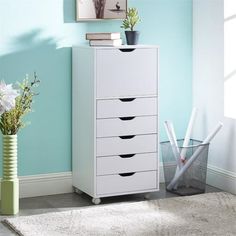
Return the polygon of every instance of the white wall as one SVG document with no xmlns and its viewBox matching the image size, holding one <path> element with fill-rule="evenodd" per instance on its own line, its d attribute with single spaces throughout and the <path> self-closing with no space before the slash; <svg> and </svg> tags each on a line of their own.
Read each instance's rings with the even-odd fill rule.
<svg viewBox="0 0 236 236">
<path fill-rule="evenodd" d="M 225 124 L 223 128 L 211 144 L 210 146 L 208 183 L 215 186 L 231 192 L 236 193 L 236 119 L 228 118 L 224 116 L 224 0 L 193 0 L 193 106 L 199 107 L 199 111 L 194 132 L 196 138 L 203 139 L 212 128 L 216 125 L 218 121 L 222 121 Z M 235 107 L 236 105 L 236 98 L 235 100 Z"/>
</svg>

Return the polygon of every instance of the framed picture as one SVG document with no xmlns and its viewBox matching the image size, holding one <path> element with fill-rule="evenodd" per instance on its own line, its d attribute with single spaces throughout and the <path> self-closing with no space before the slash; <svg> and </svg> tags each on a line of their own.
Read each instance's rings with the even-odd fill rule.
<svg viewBox="0 0 236 236">
<path fill-rule="evenodd" d="M 126 18 L 127 6 L 127 0 L 76 0 L 76 15 L 77 21 L 97 20 L 106 19 L 124 19 Z"/>
</svg>

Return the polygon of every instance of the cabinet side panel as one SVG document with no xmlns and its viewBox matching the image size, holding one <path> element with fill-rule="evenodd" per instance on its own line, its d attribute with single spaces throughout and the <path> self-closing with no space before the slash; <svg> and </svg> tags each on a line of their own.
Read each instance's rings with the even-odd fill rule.
<svg viewBox="0 0 236 236">
<path fill-rule="evenodd" d="M 73 182 L 73 186 L 90 195 L 94 197 L 94 167 L 95 169 L 94 162 L 95 164 L 94 157 L 94 114 L 94 105 L 95 107 L 94 98 L 94 50 L 85 48 L 73 48 L 72 54 L 73 58 L 72 67 L 73 74 L 72 91 L 72 153 L 72 166 Z"/>
</svg>

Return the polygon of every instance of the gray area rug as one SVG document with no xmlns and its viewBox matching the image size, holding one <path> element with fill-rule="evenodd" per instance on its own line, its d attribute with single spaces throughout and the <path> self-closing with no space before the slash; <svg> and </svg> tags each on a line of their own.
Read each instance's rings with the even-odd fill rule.
<svg viewBox="0 0 236 236">
<path fill-rule="evenodd" d="M 218 193 L 211 193 L 185 197 L 180 197 L 132 203 L 125 203 L 106 205 L 94 206 L 83 208 L 77 210 L 29 216 L 25 216 L 5 219 L 4 222 L 17 232 L 19 235 L 28 236 L 75 236 L 79 235 L 88 236 L 138 236 L 145 235 L 149 236 L 158 235 L 170 236 L 211 235 L 227 236 L 236 235 L 236 196 L 222 192 Z"/>
</svg>

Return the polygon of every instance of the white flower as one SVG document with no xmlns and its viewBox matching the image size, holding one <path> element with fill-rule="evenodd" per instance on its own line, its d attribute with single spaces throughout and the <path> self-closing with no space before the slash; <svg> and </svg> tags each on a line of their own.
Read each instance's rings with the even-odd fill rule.
<svg viewBox="0 0 236 236">
<path fill-rule="evenodd" d="M 12 88 L 12 84 L 8 84 L 8 85 L 3 81 L 1 81 L 0 84 L 0 114 L 1 116 L 4 112 L 9 111 L 15 107 L 15 99 L 19 94 L 17 90 Z"/>
</svg>

